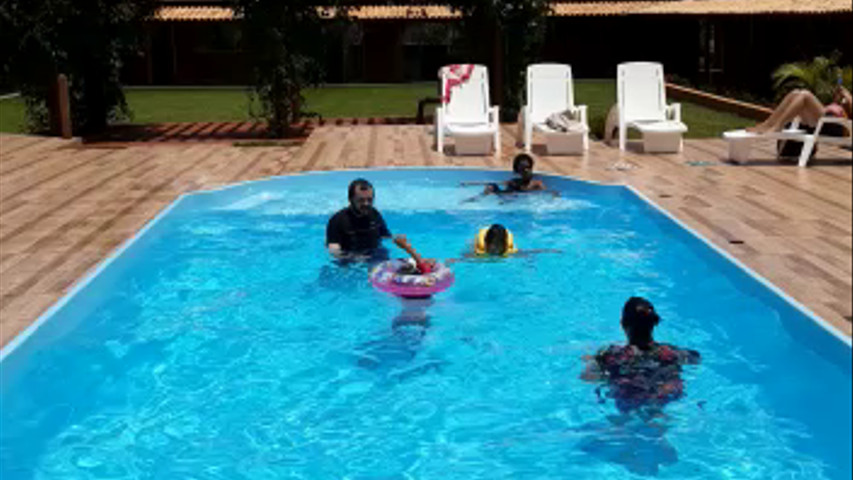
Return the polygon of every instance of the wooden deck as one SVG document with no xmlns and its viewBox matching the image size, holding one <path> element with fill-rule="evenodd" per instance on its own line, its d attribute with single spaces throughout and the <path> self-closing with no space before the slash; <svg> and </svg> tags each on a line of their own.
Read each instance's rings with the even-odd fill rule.
<svg viewBox="0 0 853 480">
<path fill-rule="evenodd" d="M 100 146 L 32 136 L 0 135 L 0 344 L 6 344 L 110 252 L 127 239 L 181 192 L 299 171 L 407 165 L 458 165 L 506 168 L 517 149 L 514 145 L 515 126 L 505 126 L 502 158 L 442 156 L 432 151 L 427 127 L 415 125 L 390 126 L 330 126 L 317 128 L 302 147 L 236 147 L 225 144 L 181 143 Z M 631 185 L 847 334 L 851 333 L 853 253 L 851 208 L 853 204 L 851 153 L 846 150 L 821 147 L 820 158 L 808 170 L 776 163 L 769 144 L 755 156 L 764 158 L 742 167 L 723 164 L 726 146 L 722 139 L 687 140 L 683 155 L 620 154 L 618 150 L 594 141 L 584 157 L 539 157 L 537 169 L 590 180 Z"/>
</svg>

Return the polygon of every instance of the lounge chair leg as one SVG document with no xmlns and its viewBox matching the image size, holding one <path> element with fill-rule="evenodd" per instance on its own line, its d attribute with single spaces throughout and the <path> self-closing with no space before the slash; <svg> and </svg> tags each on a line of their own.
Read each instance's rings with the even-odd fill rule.
<svg viewBox="0 0 853 480">
<path fill-rule="evenodd" d="M 801 152 L 798 163 L 799 167 L 803 168 L 807 166 L 809 160 L 815 144 L 815 140 L 814 136 L 808 136 L 804 139 Z"/>
<path fill-rule="evenodd" d="M 743 164 L 748 162 L 749 160 L 752 143 L 751 139 L 729 139 L 728 159 L 729 161 L 736 164 Z"/>
</svg>

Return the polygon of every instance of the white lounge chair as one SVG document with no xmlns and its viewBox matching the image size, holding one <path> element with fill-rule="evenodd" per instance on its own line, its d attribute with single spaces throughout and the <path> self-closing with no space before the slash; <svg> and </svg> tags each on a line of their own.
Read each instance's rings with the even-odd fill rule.
<svg viewBox="0 0 853 480">
<path fill-rule="evenodd" d="M 816 143 L 823 143 L 850 147 L 853 140 L 851 136 L 853 129 L 853 120 L 842 118 L 825 116 L 819 119 L 813 134 L 808 133 L 804 130 L 799 128 L 800 119 L 795 117 L 789 128 L 779 131 L 773 131 L 760 134 L 749 132 L 745 130 L 736 130 L 724 132 L 723 137 L 729 142 L 729 160 L 736 163 L 746 163 L 749 159 L 752 146 L 756 141 L 767 140 L 784 140 L 804 143 L 798 162 L 799 167 L 806 167 Z M 842 137 L 821 135 L 822 129 L 826 124 L 836 124 L 844 126 L 846 130 L 846 135 Z"/>
<path fill-rule="evenodd" d="M 436 111 L 435 122 L 436 147 L 439 152 L 443 152 L 445 137 L 453 137 L 455 142 L 455 150 L 457 154 L 488 155 L 493 147 L 496 154 L 500 152 L 499 110 L 497 106 L 490 106 L 488 72 L 486 66 L 476 65 L 467 81 L 451 89 L 449 102 L 440 104 Z M 441 92 L 445 92 L 449 74 L 448 66 L 439 70 L 441 85 Z"/>
<path fill-rule="evenodd" d="M 666 99 L 663 67 L 660 63 L 642 62 L 630 62 L 617 65 L 617 93 L 619 113 L 619 149 L 625 151 L 628 127 L 635 128 L 642 133 L 645 152 L 681 152 L 683 144 L 682 135 L 688 128 L 681 120 L 681 111 L 680 104 L 666 105 Z"/>
<path fill-rule="evenodd" d="M 542 63 L 527 66 L 526 95 L 527 102 L 522 111 L 522 118 L 525 150 L 531 152 L 533 131 L 542 132 L 545 138 L 547 154 L 581 154 L 588 149 L 588 135 L 587 106 L 574 104 L 573 80 L 571 66 L 563 64 Z M 572 112 L 582 128 L 575 131 L 565 132 L 553 129 L 547 125 L 546 120 L 550 115 L 567 111 Z"/>
</svg>

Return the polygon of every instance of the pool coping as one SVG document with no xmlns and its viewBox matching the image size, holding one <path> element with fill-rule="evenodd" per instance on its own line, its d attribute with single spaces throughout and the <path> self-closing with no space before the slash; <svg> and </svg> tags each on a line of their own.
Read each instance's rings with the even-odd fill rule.
<svg viewBox="0 0 853 480">
<path fill-rule="evenodd" d="M 33 322 L 0 349 L 0 364 L 31 336 L 79 292 L 90 284 L 98 275 L 115 261 L 183 201 L 190 196 L 201 195 L 229 190 L 250 184 L 289 177 L 331 174 L 343 172 L 364 172 L 390 170 L 468 170 L 496 172 L 507 172 L 502 168 L 491 168 L 464 166 L 444 166 L 440 167 L 420 166 L 391 166 L 379 168 L 362 168 L 308 171 L 267 177 L 263 179 L 244 181 L 222 186 L 182 193 L 132 236 L 104 258 L 55 303 L 46 310 Z M 835 327 L 775 285 L 666 210 L 633 186 L 623 183 L 608 183 L 551 173 L 539 173 L 540 176 L 564 179 L 606 187 L 625 188 L 727 260 L 764 286 L 848 347 L 853 349 L 853 340 Z"/>
</svg>

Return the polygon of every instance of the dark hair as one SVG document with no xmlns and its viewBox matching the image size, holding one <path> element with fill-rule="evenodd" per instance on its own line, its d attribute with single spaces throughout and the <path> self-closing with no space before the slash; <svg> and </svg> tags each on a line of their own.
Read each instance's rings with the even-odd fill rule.
<svg viewBox="0 0 853 480">
<path fill-rule="evenodd" d="M 636 346 L 642 349 L 648 348 L 653 341 L 652 333 L 655 326 L 659 323 L 660 319 L 651 302 L 644 298 L 638 297 L 632 297 L 624 304 L 621 321 L 621 324 L 628 338 L 629 344 Z"/>
<path fill-rule="evenodd" d="M 372 184 L 364 178 L 359 178 L 354 180 L 349 184 L 348 191 L 348 198 L 351 202 L 357 190 L 365 190 L 369 189 L 372 190 L 373 188 Z"/>
<path fill-rule="evenodd" d="M 508 233 L 505 227 L 499 224 L 494 224 L 489 227 L 486 233 L 484 240 L 485 246 L 487 253 L 494 253 L 496 252 L 502 254 L 506 252 L 508 240 Z M 490 248 L 493 244 L 495 248 Z"/>
<path fill-rule="evenodd" d="M 530 169 L 532 169 L 535 163 L 533 157 L 525 153 L 521 153 L 516 156 L 513 160 L 513 172 L 521 174 L 521 166 L 522 162 L 529 163 Z"/>
</svg>

